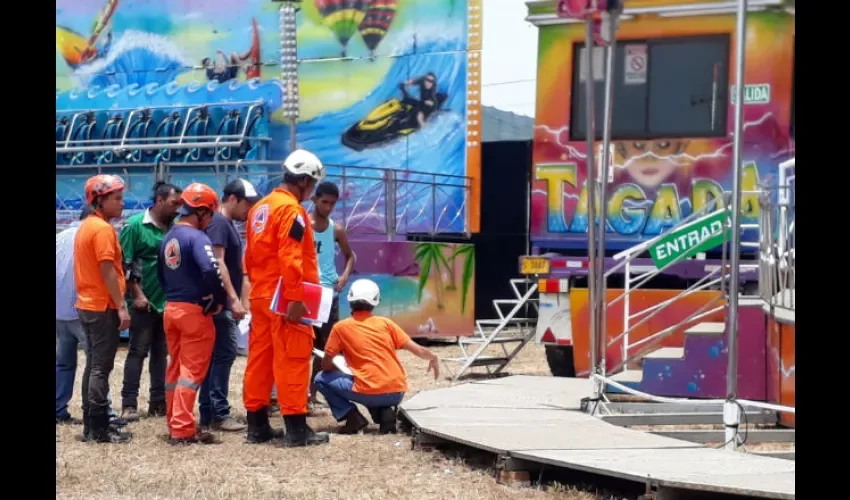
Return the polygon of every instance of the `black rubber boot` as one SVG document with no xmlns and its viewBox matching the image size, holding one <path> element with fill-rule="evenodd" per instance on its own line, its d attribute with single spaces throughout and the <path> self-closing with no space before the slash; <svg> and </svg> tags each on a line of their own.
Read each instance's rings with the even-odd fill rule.
<svg viewBox="0 0 850 500">
<path fill-rule="evenodd" d="M 283 441 L 283 446 L 288 448 L 293 447 L 299 447 L 325 444 L 329 443 L 329 435 L 326 433 L 315 433 L 307 424 L 306 419 L 306 415 L 285 415 L 284 419 L 286 427 L 286 434 Z"/>
<path fill-rule="evenodd" d="M 249 411 L 246 416 L 247 424 L 247 442 L 251 444 L 259 444 L 267 442 L 272 439 L 280 439 L 284 437 L 283 431 L 271 427 L 269 420 L 268 408 L 263 408 L 253 412 Z"/>
<path fill-rule="evenodd" d="M 118 431 L 117 429 L 109 425 L 109 417 L 107 413 L 102 415 L 93 415 L 89 417 L 89 426 L 90 430 L 88 440 L 97 443 L 108 443 L 119 444 L 128 443 L 132 437 L 130 433 Z"/>
<path fill-rule="evenodd" d="M 356 406 L 345 417 L 345 424 L 339 428 L 338 433 L 345 435 L 356 434 L 363 429 L 368 426 L 368 420 L 360 412 Z"/>
<path fill-rule="evenodd" d="M 87 413 L 84 412 L 83 417 L 83 426 L 82 441 L 88 441 L 90 437 L 91 428 L 90 423 L 90 418 Z"/>
<path fill-rule="evenodd" d="M 167 408 L 165 402 L 159 402 L 157 403 L 151 403 L 148 408 L 148 418 L 154 418 L 165 417 L 167 413 Z"/>
<path fill-rule="evenodd" d="M 397 412 L 395 407 L 384 407 L 379 410 L 379 432 L 381 434 L 395 434 L 398 432 L 397 427 Z"/>
</svg>

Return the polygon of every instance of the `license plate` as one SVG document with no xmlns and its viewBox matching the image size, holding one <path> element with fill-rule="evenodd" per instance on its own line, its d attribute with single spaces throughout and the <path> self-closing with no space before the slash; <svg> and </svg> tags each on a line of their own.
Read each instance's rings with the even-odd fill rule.
<svg viewBox="0 0 850 500">
<path fill-rule="evenodd" d="M 545 275 L 550 273 L 551 264 L 549 259 L 545 257 L 533 256 L 521 256 L 520 261 L 520 274 L 525 275 Z"/>
</svg>

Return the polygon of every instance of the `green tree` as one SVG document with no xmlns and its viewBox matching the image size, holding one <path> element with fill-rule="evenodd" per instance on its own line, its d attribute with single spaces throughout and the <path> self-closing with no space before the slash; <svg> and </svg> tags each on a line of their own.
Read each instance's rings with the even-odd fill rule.
<svg viewBox="0 0 850 500">
<path fill-rule="evenodd" d="M 448 291 L 453 291 L 457 289 L 456 283 L 455 262 L 455 254 L 454 250 L 459 246 L 455 244 L 448 248 L 451 253 L 447 260 L 447 266 L 448 278 L 449 282 L 445 288 Z"/>
<path fill-rule="evenodd" d="M 419 265 L 420 271 L 418 286 L 418 300 L 421 302 L 423 292 L 431 275 L 432 269 L 434 273 L 437 305 L 438 309 L 443 309 L 442 296 L 443 286 L 441 273 L 442 269 L 449 269 L 450 265 L 442 250 L 449 246 L 444 243 L 421 242 L 414 245 L 414 261 Z"/>
<path fill-rule="evenodd" d="M 453 269 L 455 259 L 462 256 L 464 260 L 461 279 L 461 292 L 462 296 L 461 301 L 461 312 L 464 313 L 470 286 L 474 279 L 475 251 L 474 245 L 469 244 L 467 245 L 460 245 L 456 247 L 451 255 L 450 259 Z"/>
</svg>

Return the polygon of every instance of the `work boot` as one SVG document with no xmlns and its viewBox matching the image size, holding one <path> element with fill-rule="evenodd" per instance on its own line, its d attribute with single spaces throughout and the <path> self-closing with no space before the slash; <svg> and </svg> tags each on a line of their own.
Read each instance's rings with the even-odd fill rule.
<svg viewBox="0 0 850 500">
<path fill-rule="evenodd" d="M 379 421 L 378 421 L 380 434 L 397 434 L 397 415 L 396 408 L 392 407 L 383 407 L 378 410 Z"/>
<path fill-rule="evenodd" d="M 247 411 L 247 442 L 253 444 L 258 444 L 267 442 L 272 439 L 280 439 L 285 435 L 281 430 L 272 428 L 269 422 L 268 409 L 263 408 L 255 412 Z"/>
<path fill-rule="evenodd" d="M 292 447 L 299 447 L 325 444 L 329 443 L 329 435 L 326 433 L 317 433 L 310 428 L 306 421 L 306 415 L 285 415 L 284 419 L 286 427 L 286 434 L 283 440 L 283 447 L 289 448 Z"/>
<path fill-rule="evenodd" d="M 122 419 L 128 422 L 135 422 L 139 421 L 140 417 L 139 413 L 135 407 L 126 407 L 122 409 L 121 418 Z"/>
<path fill-rule="evenodd" d="M 99 443 L 108 443 L 119 444 L 128 443 L 132 437 L 130 433 L 122 432 L 109 425 L 109 416 L 105 414 L 103 415 L 94 415 L 89 417 L 89 428 L 88 441 Z"/>
<path fill-rule="evenodd" d="M 166 402 L 159 402 L 157 403 L 150 403 L 148 409 L 148 418 L 154 418 L 165 417 L 167 412 L 166 406 Z"/>
<path fill-rule="evenodd" d="M 220 421 L 213 421 L 211 427 L 213 430 L 227 432 L 240 432 L 246 430 L 247 426 L 234 418 L 228 416 Z"/>
<path fill-rule="evenodd" d="M 74 418 L 69 414 L 62 417 L 56 417 L 56 425 L 78 425 L 82 424 L 82 420 Z"/>
<path fill-rule="evenodd" d="M 84 413 L 82 421 L 83 421 L 83 426 L 82 441 L 88 441 L 90 437 L 91 428 L 90 421 L 90 417 Z"/>
<path fill-rule="evenodd" d="M 168 443 L 175 446 L 194 444 L 196 443 L 205 444 L 213 444 L 217 443 L 214 435 L 206 431 L 198 431 L 195 435 L 184 438 L 177 438 L 169 437 Z"/>
<path fill-rule="evenodd" d="M 340 434 L 347 435 L 356 434 L 366 427 L 368 426 L 368 421 L 365 416 L 362 415 L 356 406 L 345 416 L 345 424 L 339 428 L 338 433 Z"/>
<path fill-rule="evenodd" d="M 116 427 L 122 427 L 127 426 L 129 422 L 126 420 L 122 419 L 115 415 L 110 415 L 110 417 L 109 422 L 111 426 Z"/>
</svg>

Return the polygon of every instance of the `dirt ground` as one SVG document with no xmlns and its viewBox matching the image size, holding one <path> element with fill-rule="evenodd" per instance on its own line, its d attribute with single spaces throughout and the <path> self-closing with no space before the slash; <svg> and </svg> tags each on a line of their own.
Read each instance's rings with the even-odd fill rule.
<svg viewBox="0 0 850 500">
<path fill-rule="evenodd" d="M 174 448 L 165 442 L 167 432 L 164 419 L 144 419 L 127 427 L 135 435 L 131 443 L 124 445 L 97 445 L 78 442 L 82 427 L 77 425 L 57 425 L 56 462 L 57 499 L 219 499 L 416 500 L 468 499 L 591 500 L 597 496 L 556 485 L 537 489 L 511 487 L 498 484 L 489 470 L 471 468 L 439 452 L 412 451 L 410 438 L 405 435 L 379 436 L 371 425 L 367 434 L 355 436 L 331 435 L 331 445 L 301 449 L 283 449 L 268 445 L 246 445 L 243 434 L 217 433 L 222 444 Z M 436 383 L 426 372 L 426 363 L 402 351 L 400 356 L 408 372 L 410 387 L 409 397 L 420 391 L 451 385 L 444 373 Z M 530 344 L 510 365 L 510 373 L 548 375 L 543 348 Z M 238 357 L 232 371 L 230 401 L 237 415 L 244 415 L 241 390 L 246 358 Z M 120 412 L 120 393 L 126 349 L 121 348 L 111 378 L 113 403 Z M 333 431 L 337 425 L 326 408 L 309 421 L 315 429 Z M 71 414 L 80 417 L 79 386 L 85 359 L 81 354 Z M 148 374 L 144 371 L 139 403 L 142 413 L 147 409 Z M 459 350 L 454 344 L 430 347 L 444 357 L 456 356 Z M 272 425 L 282 426 L 281 418 L 276 418 Z"/>
</svg>

